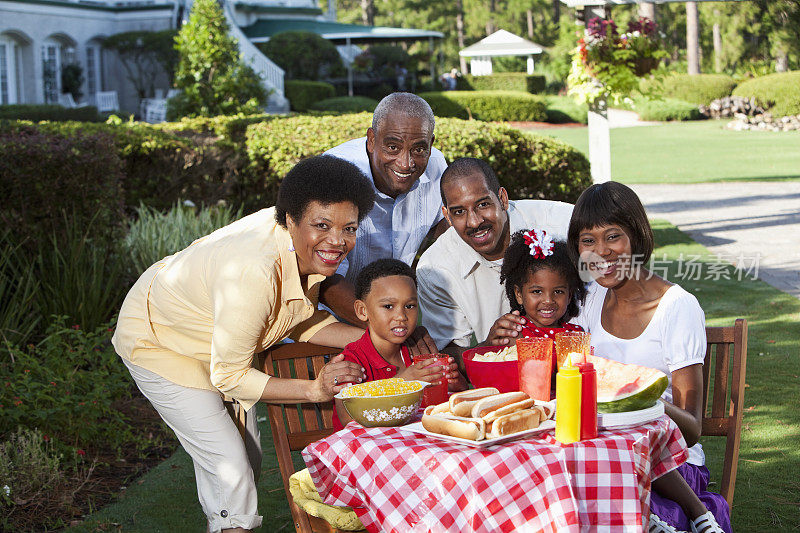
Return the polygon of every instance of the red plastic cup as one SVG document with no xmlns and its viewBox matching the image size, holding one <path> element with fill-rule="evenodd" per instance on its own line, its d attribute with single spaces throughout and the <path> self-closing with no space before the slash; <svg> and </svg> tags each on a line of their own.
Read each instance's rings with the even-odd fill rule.
<svg viewBox="0 0 800 533">
<path fill-rule="evenodd" d="M 541 337 L 529 337 L 516 340 L 518 356 L 519 379 L 520 389 L 535 400 L 548 401 L 552 398 L 550 392 L 552 367 L 553 339 Z"/>
<path fill-rule="evenodd" d="M 424 388 L 421 407 L 423 408 L 432 405 L 436 405 L 448 401 L 448 382 L 445 376 L 437 382 L 434 382 Z M 413 356 L 413 362 L 416 363 L 432 360 L 437 365 L 443 366 L 446 368 L 449 364 L 449 357 L 445 354 L 422 354 Z"/>
</svg>

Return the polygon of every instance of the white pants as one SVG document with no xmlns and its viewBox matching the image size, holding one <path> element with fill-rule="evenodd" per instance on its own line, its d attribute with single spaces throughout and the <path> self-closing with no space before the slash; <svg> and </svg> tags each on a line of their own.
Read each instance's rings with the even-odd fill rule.
<svg viewBox="0 0 800 533">
<path fill-rule="evenodd" d="M 199 501 L 207 517 L 209 532 L 214 533 L 234 527 L 253 529 L 261 525 L 262 517 L 257 514 L 257 493 L 255 484 L 261 465 L 261 445 L 254 407 L 246 415 L 247 432 L 244 441 L 232 418 L 233 413 L 228 409 L 241 408 L 238 404 L 231 407 L 222 401 L 222 397 L 218 392 L 184 387 L 173 383 L 158 375 L 123 359 L 140 391 L 151 403 L 166 423 L 175 433 L 183 447 L 193 460 Z"/>
</svg>

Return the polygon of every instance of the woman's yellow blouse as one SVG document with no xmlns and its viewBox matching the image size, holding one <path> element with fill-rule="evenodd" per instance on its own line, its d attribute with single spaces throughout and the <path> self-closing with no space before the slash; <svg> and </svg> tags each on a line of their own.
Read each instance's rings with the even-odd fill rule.
<svg viewBox="0 0 800 533">
<path fill-rule="evenodd" d="M 317 310 L 319 285 L 325 276 L 311 274 L 303 284 L 289 233 L 275 222 L 275 209 L 269 208 L 245 217 L 198 240 L 185 249 L 156 263 L 143 274 L 126 297 L 112 341 L 118 354 L 133 363 L 182 386 L 219 391 L 238 400 L 248 410 L 260 399 L 269 377 L 253 367 L 254 355 L 287 337 L 305 342 L 322 328 L 336 320 L 327 313 Z"/>
</svg>

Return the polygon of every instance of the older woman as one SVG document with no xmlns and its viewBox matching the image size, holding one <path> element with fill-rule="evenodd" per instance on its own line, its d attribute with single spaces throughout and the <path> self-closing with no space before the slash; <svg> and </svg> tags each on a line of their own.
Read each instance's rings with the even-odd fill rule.
<svg viewBox="0 0 800 533">
<path fill-rule="evenodd" d="M 194 463 L 199 499 L 207 518 L 209 532 L 244 531 L 260 526 L 255 480 L 260 468 L 261 450 L 253 406 L 259 401 L 317 402 L 330 400 L 343 383 L 363 380 L 363 369 L 338 355 L 325 365 L 315 380 L 283 379 L 268 375 L 253 367 L 255 354 L 288 337 L 340 348 L 362 336 L 363 330 L 339 322 L 316 308 L 320 281 L 332 275 L 354 245 L 358 225 L 373 205 L 374 192 L 368 179 L 352 164 L 331 156 L 319 156 L 299 162 L 282 180 L 276 207 L 261 210 L 199 239 L 185 249 L 154 264 L 140 278 L 125 298 L 112 342 L 140 389 L 174 432 Z M 233 419 L 235 415 L 244 429 L 244 441 Z M 223 401 L 223 395 L 233 399 L 233 403 Z"/>
<path fill-rule="evenodd" d="M 568 234 L 568 245 L 584 273 L 588 273 L 594 281 L 588 287 L 585 304 L 577 321 L 591 333 L 592 344 L 597 355 L 626 363 L 633 363 L 661 370 L 669 377 L 670 385 L 662 398 L 666 412 L 678 426 L 690 448 L 687 463 L 653 482 L 649 532 L 671 532 L 676 528 L 706 533 L 722 531 L 716 520 L 730 533 L 731 529 L 727 503 L 720 495 L 706 491 L 709 477 L 699 439 L 702 425 L 702 367 L 706 346 L 704 314 L 695 297 L 681 288 L 647 271 L 643 266 L 652 254 L 654 244 L 652 230 L 641 202 L 630 188 L 614 181 L 591 186 L 581 194 L 574 208 Z"/>
</svg>

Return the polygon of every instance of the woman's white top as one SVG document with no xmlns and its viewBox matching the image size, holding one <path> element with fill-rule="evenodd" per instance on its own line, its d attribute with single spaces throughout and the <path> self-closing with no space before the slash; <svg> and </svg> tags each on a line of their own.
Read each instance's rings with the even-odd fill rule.
<svg viewBox="0 0 800 533">
<path fill-rule="evenodd" d="M 671 373 L 687 366 L 703 363 L 706 350 L 705 321 L 704 313 L 696 298 L 678 285 L 671 286 L 662 297 L 649 323 L 638 337 L 631 339 L 618 338 L 605 330 L 602 325 L 602 309 L 608 289 L 593 281 L 587 288 L 586 299 L 578 317 L 573 321 L 591 333 L 591 342 L 595 355 L 624 363 L 631 363 L 660 370 L 668 376 L 669 384 L 661 399 L 672 403 Z M 704 455 L 700 443 L 689 449 L 689 464 L 704 465 Z"/>
</svg>

